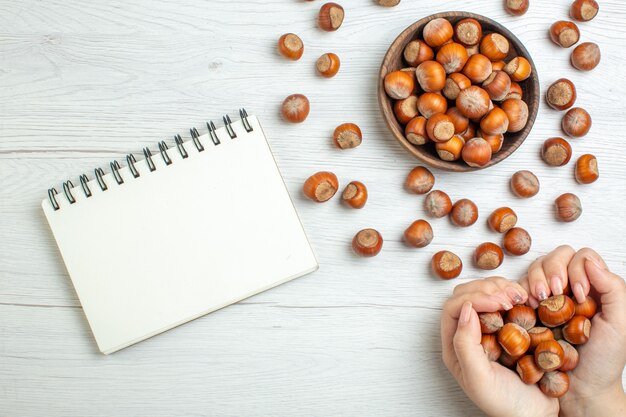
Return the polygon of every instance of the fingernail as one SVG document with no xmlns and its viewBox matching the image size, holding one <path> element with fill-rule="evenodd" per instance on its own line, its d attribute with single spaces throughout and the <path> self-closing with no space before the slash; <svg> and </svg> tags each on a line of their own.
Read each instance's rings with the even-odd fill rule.
<svg viewBox="0 0 626 417">
<path fill-rule="evenodd" d="M 583 287 L 581 283 L 576 283 L 573 288 L 573 292 L 576 299 L 578 303 L 582 303 L 586 300 L 586 296 L 585 296 Z"/>
<path fill-rule="evenodd" d="M 594 258 L 591 257 L 587 257 L 587 261 L 588 260 L 598 268 L 601 270 L 608 270 L 606 266 L 598 260 Z"/>
<path fill-rule="evenodd" d="M 513 306 L 510 302 L 507 295 L 500 293 L 495 294 L 491 295 L 492 300 L 493 299 L 501 305 L 504 310 L 509 310 L 513 308 Z"/>
<path fill-rule="evenodd" d="M 542 283 L 538 283 L 536 287 L 536 293 L 539 300 L 540 301 L 542 301 L 546 299 L 547 297 L 547 290 L 544 284 Z"/>
<path fill-rule="evenodd" d="M 550 278 L 550 285 L 552 292 L 553 295 L 559 295 L 563 294 L 563 285 L 560 277 L 558 276 L 554 276 Z"/>
<path fill-rule="evenodd" d="M 472 306 L 472 302 L 467 301 L 463 304 L 460 316 L 460 324 L 462 325 L 466 325 L 469 323 Z"/>
<path fill-rule="evenodd" d="M 514 304 L 521 304 L 523 301 L 523 297 L 519 291 L 514 288 L 507 288 L 506 292 L 509 297 L 510 297 Z"/>
<path fill-rule="evenodd" d="M 531 308 L 536 309 L 538 308 L 539 304 L 534 298 L 530 297 L 529 296 L 528 302 Z"/>
</svg>

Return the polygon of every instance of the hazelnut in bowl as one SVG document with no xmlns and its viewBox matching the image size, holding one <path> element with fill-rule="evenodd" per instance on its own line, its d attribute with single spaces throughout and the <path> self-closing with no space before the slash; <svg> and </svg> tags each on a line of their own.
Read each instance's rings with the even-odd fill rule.
<svg viewBox="0 0 626 417">
<path fill-rule="evenodd" d="M 416 22 L 403 31 L 390 46 L 381 65 L 378 90 L 379 103 L 386 123 L 393 135 L 410 154 L 431 166 L 445 170 L 462 172 L 486 168 L 504 160 L 521 145 L 532 129 L 539 107 L 539 82 L 535 67 L 529 53 L 517 37 L 502 25 L 484 16 L 466 12 L 446 12 L 429 16 Z"/>
</svg>

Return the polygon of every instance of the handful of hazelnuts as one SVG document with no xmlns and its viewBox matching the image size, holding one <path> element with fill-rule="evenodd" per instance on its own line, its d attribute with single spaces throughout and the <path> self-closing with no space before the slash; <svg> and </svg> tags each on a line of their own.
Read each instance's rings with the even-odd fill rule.
<svg viewBox="0 0 626 417">
<path fill-rule="evenodd" d="M 472 18 L 465 18 L 452 25 L 446 18 L 436 18 L 427 23 L 423 30 L 421 38 L 410 41 L 402 53 L 408 67 L 386 74 L 383 85 L 388 96 L 396 101 L 393 107 L 396 120 L 404 126 L 406 140 L 417 147 L 433 143 L 438 156 L 445 161 L 463 160 L 472 167 L 483 167 L 492 159 L 492 155 L 501 150 L 506 133 L 520 131 L 527 125 L 529 114 L 528 106 L 523 99 L 522 83 L 530 77 L 532 70 L 531 63 L 522 56 L 513 56 L 513 49 L 505 36 L 495 32 L 483 35 L 483 29 L 478 21 Z"/>
<path fill-rule="evenodd" d="M 578 303 L 568 296 L 569 291 L 566 287 L 563 295 L 556 295 L 548 298 L 540 303 L 536 311 L 529 306 L 517 305 L 506 312 L 479 313 L 482 335 L 481 343 L 488 358 L 516 371 L 525 384 L 537 384 L 543 393 L 551 397 L 561 397 L 569 390 L 569 377 L 567 372 L 572 370 L 578 365 L 579 357 L 576 347 L 586 343 L 589 339 L 591 327 L 591 320 L 597 312 L 597 303 L 590 296 L 582 303 Z"/>
</svg>

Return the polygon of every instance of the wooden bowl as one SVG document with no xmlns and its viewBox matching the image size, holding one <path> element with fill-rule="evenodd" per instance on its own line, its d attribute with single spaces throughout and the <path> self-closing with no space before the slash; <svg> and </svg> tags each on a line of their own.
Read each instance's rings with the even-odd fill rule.
<svg viewBox="0 0 626 417">
<path fill-rule="evenodd" d="M 378 92 L 379 102 L 386 123 L 393 135 L 408 152 L 416 158 L 433 167 L 456 172 L 472 171 L 489 167 L 501 162 L 514 152 L 525 140 L 532 128 L 538 111 L 540 91 L 539 82 L 536 68 L 530 55 L 526 49 L 516 36 L 502 25 L 484 16 L 466 12 L 443 12 L 426 17 L 411 25 L 400 34 L 391 45 L 385 56 L 380 69 Z M 405 138 L 404 129 L 397 121 L 393 111 L 393 100 L 387 96 L 384 87 L 384 76 L 390 72 L 404 68 L 409 66 L 403 61 L 403 52 L 406 45 L 421 34 L 424 27 L 428 22 L 436 18 L 447 18 L 453 25 L 462 18 L 475 18 L 482 26 L 484 35 L 490 32 L 498 32 L 509 40 L 511 47 L 510 55 L 505 59 L 506 63 L 515 56 L 523 56 L 530 62 L 532 69 L 532 75 L 526 80 L 519 83 L 523 91 L 523 100 L 528 105 L 529 115 L 527 124 L 522 131 L 514 133 L 506 133 L 502 149 L 498 153 L 494 154 L 492 160 L 482 168 L 469 167 L 463 160 L 450 162 L 439 159 L 432 142 L 424 145 L 413 145 Z"/>
</svg>

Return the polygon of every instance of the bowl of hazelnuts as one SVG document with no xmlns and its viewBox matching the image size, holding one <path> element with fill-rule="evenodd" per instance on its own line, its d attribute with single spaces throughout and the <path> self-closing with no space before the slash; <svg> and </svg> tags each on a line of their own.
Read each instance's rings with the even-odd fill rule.
<svg viewBox="0 0 626 417">
<path fill-rule="evenodd" d="M 538 111 L 540 91 L 536 69 L 529 53 L 517 37 L 502 25 L 486 17 L 466 12 L 446 12 L 429 16 L 416 22 L 403 31 L 390 46 L 381 65 L 378 91 L 379 101 L 384 118 L 393 135 L 410 154 L 433 167 L 458 172 L 482 169 L 496 164 L 511 155 L 523 142 L 531 130 Z"/>
</svg>

